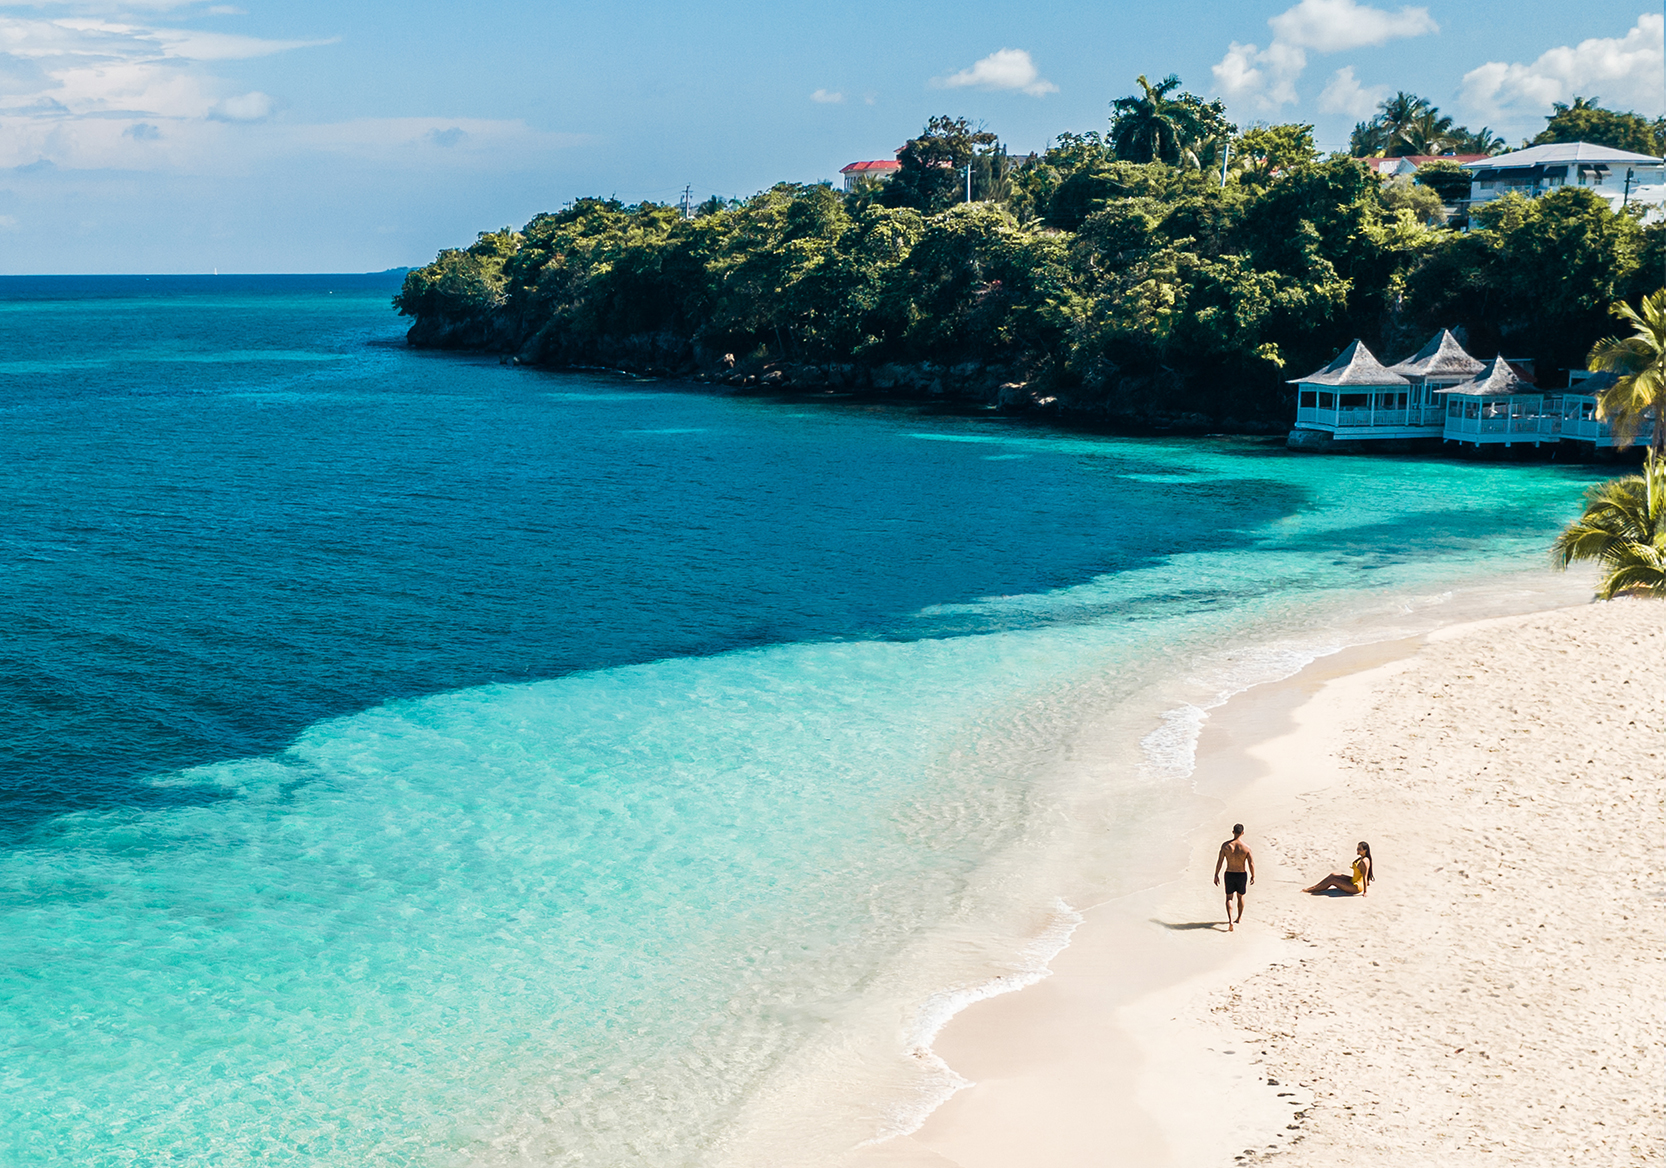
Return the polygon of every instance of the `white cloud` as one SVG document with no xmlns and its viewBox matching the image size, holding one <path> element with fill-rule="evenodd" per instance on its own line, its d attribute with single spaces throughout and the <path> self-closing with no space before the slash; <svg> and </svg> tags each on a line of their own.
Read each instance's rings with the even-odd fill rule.
<svg viewBox="0 0 1666 1168">
<path fill-rule="evenodd" d="M 1403 7 L 1396 13 L 1357 4 L 1354 0 L 1302 0 L 1296 5 L 1268 21 L 1275 35 L 1275 42 L 1328 53 L 1384 44 L 1391 40 L 1413 37 L 1439 32 L 1439 27 L 1425 8 Z"/>
<path fill-rule="evenodd" d="M 1371 115 L 1382 101 L 1389 95 L 1390 87 L 1385 85 L 1367 87 L 1360 84 L 1355 75 L 1354 66 L 1348 66 L 1336 71 L 1320 95 L 1318 106 L 1322 113 L 1341 113 L 1356 118 L 1365 118 Z"/>
<path fill-rule="evenodd" d="M 1212 67 L 1217 89 L 1230 101 L 1247 101 L 1262 109 L 1273 109 L 1297 100 L 1294 84 L 1307 64 L 1306 52 L 1300 48 L 1275 41 L 1263 51 L 1253 44 L 1232 43 L 1222 61 Z"/>
<path fill-rule="evenodd" d="M 1463 104 L 1490 119 L 1513 112 L 1540 114 L 1547 111 L 1552 102 L 1570 102 L 1574 96 L 1600 97 L 1605 105 L 1656 115 L 1666 110 L 1666 47 L 1662 47 L 1666 21 L 1660 13 L 1643 13 L 1624 38 L 1589 38 L 1576 46 L 1551 48 L 1531 64 L 1489 62 L 1463 76 Z"/>
<path fill-rule="evenodd" d="M 523 122 L 441 118 L 381 119 L 302 125 L 274 116 L 283 103 L 270 94 L 240 90 L 213 71 L 217 62 L 266 56 L 329 42 L 264 40 L 177 27 L 154 27 L 132 12 L 172 7 L 171 0 L 126 0 L 125 12 L 49 19 L 37 14 L 6 15 L 19 5 L 0 0 L 0 168 L 27 168 L 20 173 L 39 176 L 83 169 L 114 169 L 191 174 L 249 174 L 281 158 L 337 153 L 393 168 L 401 165 L 471 169 L 500 164 L 503 156 L 544 154 L 587 139 L 531 129 Z"/>
<path fill-rule="evenodd" d="M 0 121 L 45 117 L 68 121 L 115 116 L 155 118 L 214 118 L 237 121 L 257 120 L 271 113 L 272 101 L 263 95 L 227 93 L 225 84 L 208 72 L 207 62 L 266 56 L 321 42 L 281 41 L 203 32 L 184 28 L 158 28 L 131 21 L 73 17 L 57 19 L 0 16 Z M 0 153 L 17 133 L 16 125 L 6 125 L 0 137 Z"/>
<path fill-rule="evenodd" d="M 246 94 L 224 98 L 211 108 L 207 116 L 213 120 L 233 122 L 255 122 L 264 120 L 272 114 L 275 104 L 269 95 L 259 92 L 251 92 Z"/>
<path fill-rule="evenodd" d="M 988 90 L 1016 90 L 1037 97 L 1058 91 L 1057 86 L 1041 77 L 1029 53 L 1024 50 L 1003 48 L 976 62 L 968 68 L 933 82 L 937 86 L 947 88 L 973 87 Z"/>
<path fill-rule="evenodd" d="M 1423 7 L 1404 7 L 1395 12 L 1362 5 L 1353 0 L 1304 0 L 1268 20 L 1274 38 L 1264 50 L 1255 44 L 1232 42 L 1224 58 L 1212 68 L 1217 90 L 1230 101 L 1244 102 L 1264 111 L 1297 101 L 1296 82 L 1307 66 L 1309 51 L 1324 54 L 1384 44 L 1388 41 L 1438 32 L 1438 26 Z"/>
<path fill-rule="evenodd" d="M 819 88 L 810 95 L 810 101 L 823 104 L 839 104 L 845 101 L 844 93 L 837 91 L 831 91 L 824 88 Z"/>
</svg>

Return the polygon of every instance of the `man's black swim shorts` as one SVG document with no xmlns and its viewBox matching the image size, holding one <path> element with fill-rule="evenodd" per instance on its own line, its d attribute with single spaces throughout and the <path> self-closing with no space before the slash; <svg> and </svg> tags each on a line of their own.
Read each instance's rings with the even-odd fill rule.
<svg viewBox="0 0 1666 1168">
<path fill-rule="evenodd" d="M 1247 872 L 1233 872 L 1229 871 L 1224 874 L 1224 888 L 1227 895 L 1237 894 L 1242 895 L 1247 892 Z"/>
</svg>

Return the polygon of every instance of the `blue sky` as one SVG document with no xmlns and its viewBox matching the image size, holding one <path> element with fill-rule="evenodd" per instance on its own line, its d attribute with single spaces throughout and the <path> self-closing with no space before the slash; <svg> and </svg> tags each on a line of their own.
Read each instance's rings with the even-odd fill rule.
<svg viewBox="0 0 1666 1168">
<path fill-rule="evenodd" d="M 1042 148 L 1057 131 L 1103 129 L 1108 101 L 1131 90 L 1134 76 L 1179 73 L 1189 90 L 1225 99 L 1236 122 L 1314 121 L 1321 145 L 1338 148 L 1379 97 L 1401 87 L 1425 95 L 1472 128 L 1489 124 L 1513 142 L 1541 127 L 1551 102 L 1583 93 L 1654 116 L 1666 110 L 1661 10 L 1633 0 L 1498 0 L 1374 6 L 1361 0 L 1168 0 L 1162 3 L 859 2 L 838 4 L 710 3 L 339 1 L 0 0 L 0 272 L 364 271 L 427 261 L 437 250 L 589 193 L 671 201 L 690 183 L 696 195 L 745 195 L 778 180 L 832 180 L 846 161 L 887 156 L 935 112 L 984 120 L 1018 152 Z"/>
</svg>

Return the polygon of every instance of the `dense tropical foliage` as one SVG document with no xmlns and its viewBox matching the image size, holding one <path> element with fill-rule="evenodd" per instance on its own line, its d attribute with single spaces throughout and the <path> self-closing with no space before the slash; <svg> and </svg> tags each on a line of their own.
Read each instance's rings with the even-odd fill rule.
<svg viewBox="0 0 1666 1168">
<path fill-rule="evenodd" d="M 707 202 L 689 219 L 672 206 L 583 198 L 518 230 L 493 231 L 409 274 L 395 306 L 415 318 L 414 343 L 490 349 L 533 362 L 848 384 L 878 384 L 878 369 L 924 370 L 918 385 L 1021 385 L 1067 409 L 1154 419 L 1185 414 L 1221 420 L 1287 417 L 1288 379 L 1323 364 L 1356 335 L 1390 360 L 1413 350 L 1436 326 L 1462 326 L 1475 353 L 1538 357 L 1547 367 L 1579 364 L 1606 327 L 1608 306 L 1659 285 L 1666 232 L 1578 187 L 1533 200 L 1509 194 L 1479 210 L 1468 233 L 1445 227 L 1437 167 L 1426 184 L 1386 183 L 1352 156 L 1318 157 L 1310 125 L 1232 127 L 1217 104 L 1141 78 L 1139 93 L 1115 103 L 1108 133 L 1062 134 L 1042 154 L 1011 158 L 993 132 L 960 119 L 936 118 L 902 149 L 897 177 L 846 193 L 821 184 L 781 184 L 739 203 Z M 1434 133 L 1457 135 L 1427 103 L 1395 101 L 1395 117 L 1435 117 Z"/>
</svg>

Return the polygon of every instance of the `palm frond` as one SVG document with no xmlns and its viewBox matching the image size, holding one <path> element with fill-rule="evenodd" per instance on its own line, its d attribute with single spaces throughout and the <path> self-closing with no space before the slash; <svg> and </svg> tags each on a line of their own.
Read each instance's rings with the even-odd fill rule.
<svg viewBox="0 0 1666 1168">
<path fill-rule="evenodd" d="M 1553 545 L 1554 560 L 1564 569 L 1576 562 L 1597 562 L 1605 570 L 1597 594 L 1604 599 L 1623 594 L 1642 594 L 1666 597 L 1666 460 L 1649 453 L 1642 474 L 1628 476 L 1597 485 L 1586 492 L 1587 504 L 1584 514 L 1560 533 Z"/>
</svg>

